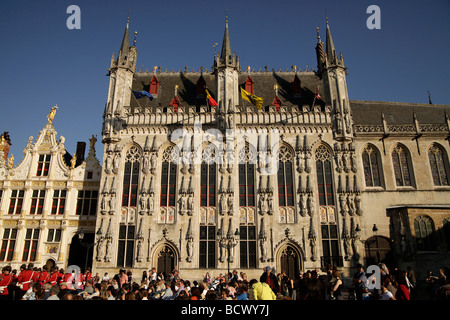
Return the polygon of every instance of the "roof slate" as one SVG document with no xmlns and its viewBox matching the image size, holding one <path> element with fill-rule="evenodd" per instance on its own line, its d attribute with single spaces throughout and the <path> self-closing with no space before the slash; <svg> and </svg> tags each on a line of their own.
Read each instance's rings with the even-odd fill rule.
<svg viewBox="0 0 450 320">
<path fill-rule="evenodd" d="M 281 100 L 283 105 L 288 106 L 296 105 L 301 106 L 305 104 L 312 105 L 315 92 L 318 86 L 321 97 L 325 97 L 321 84 L 321 80 L 312 72 L 298 72 L 297 74 L 301 82 L 301 97 L 295 97 L 292 93 L 292 82 L 296 72 L 266 72 L 250 73 L 250 76 L 254 82 L 254 94 L 264 99 L 263 106 L 271 106 L 275 96 L 274 84 L 279 84 L 278 95 Z M 206 105 L 206 99 L 205 95 L 197 95 L 196 90 L 196 84 L 202 73 L 196 72 L 185 73 L 181 72 L 174 72 L 172 73 L 139 73 L 135 74 L 133 81 L 132 89 L 149 91 L 150 82 L 155 74 L 159 82 L 159 88 L 158 95 L 151 101 L 147 98 L 138 100 L 141 106 L 156 106 L 165 107 L 169 106 L 174 96 L 175 90 L 175 86 L 178 85 L 178 96 L 182 106 L 202 106 Z M 203 74 L 206 86 L 215 99 L 215 76 L 210 74 Z M 239 85 L 243 86 L 248 76 L 247 72 L 239 74 Z M 133 97 L 130 104 L 133 107 L 139 106 Z M 325 102 L 316 100 L 316 104 L 325 106 Z M 240 104 L 244 103 L 240 97 Z"/>
<path fill-rule="evenodd" d="M 388 124 L 410 124 L 414 123 L 414 111 L 420 124 L 441 124 L 446 122 L 445 116 L 445 112 L 450 115 L 450 105 L 436 105 L 424 104 L 406 103 L 390 102 L 368 101 L 360 101 L 350 100 L 350 104 L 353 120 L 355 124 L 374 125 L 382 125 L 382 112 L 384 115 L 385 119 Z"/>
</svg>

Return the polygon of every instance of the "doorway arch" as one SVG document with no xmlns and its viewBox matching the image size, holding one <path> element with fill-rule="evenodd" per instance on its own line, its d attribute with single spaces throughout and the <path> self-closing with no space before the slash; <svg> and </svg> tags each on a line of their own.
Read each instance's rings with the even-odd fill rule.
<svg viewBox="0 0 450 320">
<path fill-rule="evenodd" d="M 389 266 L 393 264 L 393 258 L 391 244 L 390 240 L 388 238 L 381 236 L 372 236 L 366 240 L 364 244 L 365 248 L 365 265 L 374 265 L 380 263 L 384 263 Z"/>
<path fill-rule="evenodd" d="M 279 272 L 284 272 L 290 279 L 295 279 L 303 268 L 303 254 L 301 249 L 294 243 L 290 242 L 286 242 L 280 246 L 277 252 L 277 268 Z"/>
<path fill-rule="evenodd" d="M 68 256 L 67 266 L 74 265 L 79 266 L 81 270 L 85 271 L 86 268 L 92 268 L 93 254 L 93 248 L 95 237 L 95 233 L 85 233 L 83 239 L 81 240 L 78 233 L 72 237 L 69 249 L 69 258 Z"/>
<path fill-rule="evenodd" d="M 162 242 L 154 249 L 153 253 L 153 257 L 152 261 L 153 263 L 152 267 L 156 268 L 157 272 L 162 272 L 165 277 L 169 277 L 170 273 L 176 268 L 177 268 L 179 255 L 178 251 L 174 245 L 169 242 Z"/>
</svg>

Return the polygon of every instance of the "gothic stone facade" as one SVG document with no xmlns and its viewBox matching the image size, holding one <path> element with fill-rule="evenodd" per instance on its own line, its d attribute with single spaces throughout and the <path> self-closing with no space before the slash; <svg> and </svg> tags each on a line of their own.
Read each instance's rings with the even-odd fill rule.
<svg viewBox="0 0 450 320">
<path fill-rule="evenodd" d="M 384 261 L 401 266 L 432 267 L 449 262 L 450 189 L 449 184 L 449 106 L 356 101 L 349 100 L 346 79 L 347 73 L 342 54 L 337 55 L 328 24 L 326 32 L 326 48 L 319 36 L 316 51 L 318 65 L 316 71 L 286 70 L 242 71 L 238 57 L 232 51 L 227 23 L 221 51 L 215 55 L 212 70 L 163 71 L 155 67 L 152 72 L 136 71 L 137 47 L 129 45 L 127 26 L 118 56 L 111 59 L 110 82 L 103 122 L 104 161 L 101 182 L 94 269 L 99 272 L 116 270 L 122 267 L 140 272 L 153 267 L 166 272 L 177 266 L 185 278 L 198 279 L 207 271 L 214 275 L 235 269 L 246 272 L 251 277 L 259 276 L 264 266 L 269 265 L 292 275 L 297 272 L 332 264 L 348 273 L 357 262 L 367 264 Z M 241 98 L 240 87 L 264 99 L 261 110 Z M 130 90 L 151 92 L 153 99 L 135 97 Z M 206 87 L 219 105 L 207 103 Z M 274 172 L 266 169 L 273 163 L 279 164 Z"/>
</svg>

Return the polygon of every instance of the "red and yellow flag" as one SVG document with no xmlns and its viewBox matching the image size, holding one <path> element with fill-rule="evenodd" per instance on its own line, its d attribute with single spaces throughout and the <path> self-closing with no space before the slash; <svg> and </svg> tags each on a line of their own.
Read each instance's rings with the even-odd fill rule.
<svg viewBox="0 0 450 320">
<path fill-rule="evenodd" d="M 208 104 L 211 106 L 218 106 L 217 102 L 213 99 L 208 90 L 205 88 L 206 95 L 208 100 Z"/>
</svg>

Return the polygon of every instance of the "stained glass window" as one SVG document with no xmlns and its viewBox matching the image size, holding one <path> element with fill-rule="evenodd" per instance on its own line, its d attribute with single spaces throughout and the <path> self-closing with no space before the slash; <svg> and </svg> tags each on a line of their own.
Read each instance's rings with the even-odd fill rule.
<svg viewBox="0 0 450 320">
<path fill-rule="evenodd" d="M 398 144 L 394 149 L 392 153 L 392 158 L 396 183 L 397 186 L 412 186 L 412 173 L 411 169 L 410 164 L 409 154 L 406 148 Z"/>
<path fill-rule="evenodd" d="M 201 206 L 209 206 L 213 207 L 216 206 L 216 154 L 217 154 L 215 149 L 212 145 L 208 145 L 203 152 L 202 158 L 201 171 L 200 202 Z"/>
<path fill-rule="evenodd" d="M 118 246 L 117 267 L 131 267 L 133 266 L 135 235 L 135 226 L 131 225 L 121 225 L 119 229 L 118 242 Z"/>
<path fill-rule="evenodd" d="M 414 219 L 415 234 L 417 249 L 419 251 L 431 251 L 435 250 L 434 228 L 434 224 L 431 218 L 427 216 L 419 216 Z"/>
<path fill-rule="evenodd" d="M 430 147 L 428 153 L 431 170 L 434 185 L 439 186 L 449 186 L 448 173 L 448 162 L 443 150 L 436 145 Z"/>
<path fill-rule="evenodd" d="M 137 202 L 138 186 L 140 166 L 140 152 L 136 146 L 132 146 L 127 152 L 125 158 L 125 163 L 123 185 L 122 206 L 127 207 L 136 207 Z"/>
<path fill-rule="evenodd" d="M 381 187 L 381 166 L 379 163 L 379 155 L 377 150 L 373 146 L 368 145 L 364 150 L 362 156 L 364 172 L 366 187 Z"/>
<path fill-rule="evenodd" d="M 293 156 L 289 149 L 285 146 L 281 146 L 278 155 L 279 159 L 278 176 L 278 183 L 279 205 L 282 206 L 294 206 L 293 189 L 293 170 L 292 162 Z"/>
<path fill-rule="evenodd" d="M 199 260 L 200 268 L 215 268 L 216 258 L 216 251 L 215 246 L 216 242 L 215 238 L 216 238 L 216 226 L 200 226 L 200 241 Z"/>
<path fill-rule="evenodd" d="M 178 155 L 175 147 L 169 146 L 164 152 L 162 158 L 162 163 L 161 186 L 161 194 L 160 203 L 161 207 L 174 207 L 176 202 L 175 199 L 176 189 L 177 169 L 177 165 L 175 160 Z"/>
<path fill-rule="evenodd" d="M 256 151 L 247 144 L 239 153 L 239 165 L 238 169 L 239 173 L 239 205 L 244 207 L 246 206 L 251 207 L 255 206 L 254 184 L 255 174 Z"/>
<path fill-rule="evenodd" d="M 240 268 L 256 268 L 257 263 L 256 254 L 256 250 L 257 246 L 256 241 L 256 226 L 240 226 Z"/>
<path fill-rule="evenodd" d="M 324 145 L 320 145 L 316 150 L 315 154 L 316 160 L 317 179 L 318 187 L 319 201 L 319 205 L 323 206 L 328 205 L 334 205 L 333 186 L 332 175 L 331 154 L 331 150 Z"/>
</svg>

